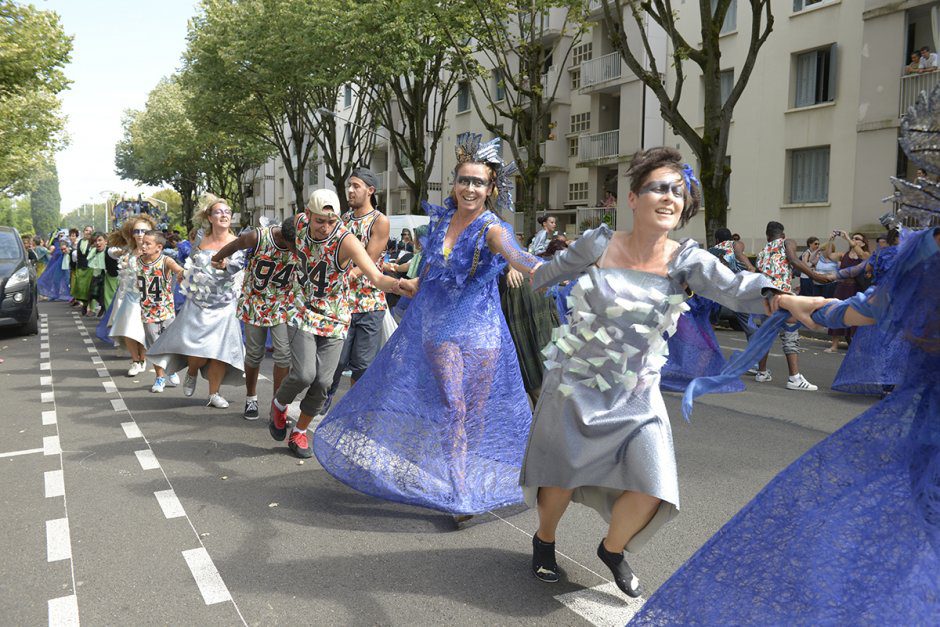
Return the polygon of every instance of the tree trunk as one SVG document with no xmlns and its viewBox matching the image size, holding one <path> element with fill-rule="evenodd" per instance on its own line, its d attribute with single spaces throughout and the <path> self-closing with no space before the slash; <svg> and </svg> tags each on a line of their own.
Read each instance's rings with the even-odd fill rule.
<svg viewBox="0 0 940 627">
<path fill-rule="evenodd" d="M 703 156 L 701 168 L 699 175 L 703 194 L 703 202 L 705 213 L 706 245 L 711 246 L 715 244 L 715 232 L 720 228 L 726 227 L 728 207 L 727 182 L 730 173 L 724 163 L 717 164 L 711 151 L 707 151 Z M 718 167 L 720 171 L 715 172 Z"/>
</svg>

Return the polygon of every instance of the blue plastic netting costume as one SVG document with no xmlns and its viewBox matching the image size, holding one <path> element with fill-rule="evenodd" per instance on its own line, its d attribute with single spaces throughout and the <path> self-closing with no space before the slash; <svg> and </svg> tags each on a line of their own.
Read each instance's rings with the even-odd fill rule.
<svg viewBox="0 0 940 627">
<path fill-rule="evenodd" d="M 894 267 L 875 290 L 874 303 L 879 326 L 884 331 L 895 330 L 912 347 L 896 391 L 806 453 L 774 479 L 686 563 L 645 604 L 631 625 L 705 624 L 935 624 L 940 613 L 940 385 L 940 293 L 935 284 L 940 272 L 940 254 L 930 229 L 909 238 L 902 245 Z"/>
<path fill-rule="evenodd" d="M 39 294 L 53 301 L 70 301 L 70 274 L 68 269 L 62 269 L 62 254 L 59 248 L 58 239 L 53 242 L 50 258 L 44 270 L 37 283 Z"/>
<path fill-rule="evenodd" d="M 899 382 L 910 352 L 910 345 L 900 337 L 901 330 L 897 328 L 884 330 L 877 326 L 866 326 L 857 328 L 848 351 L 833 381 L 832 389 L 837 391 L 858 394 L 879 395 L 894 386 Z M 897 246 L 892 246 L 879 251 L 872 257 L 871 264 L 873 271 L 873 284 L 877 285 L 889 271 L 897 255 Z"/>
<path fill-rule="evenodd" d="M 455 514 L 475 514 L 524 500 L 517 480 L 532 417 L 520 374 L 515 350 L 501 310 L 496 282 L 507 261 L 489 251 L 485 240 L 487 228 L 500 223 L 493 213 L 486 211 L 462 232 L 447 260 L 442 253 L 443 240 L 455 208 L 449 198 L 443 206 L 423 205 L 431 218 L 425 250 L 419 291 L 406 310 L 398 328 L 357 384 L 336 404 L 316 429 L 313 446 L 317 459 L 329 473 L 352 488 L 377 497 Z"/>
<path fill-rule="evenodd" d="M 686 301 L 691 309 L 680 316 L 676 331 L 668 340 L 668 359 L 661 371 L 660 388 L 682 393 L 694 377 L 718 375 L 727 363 L 722 353 L 716 336 L 709 320 L 711 312 L 720 305 L 710 300 L 696 295 Z M 716 393 L 742 392 L 746 388 L 739 378 L 712 391 Z"/>
</svg>

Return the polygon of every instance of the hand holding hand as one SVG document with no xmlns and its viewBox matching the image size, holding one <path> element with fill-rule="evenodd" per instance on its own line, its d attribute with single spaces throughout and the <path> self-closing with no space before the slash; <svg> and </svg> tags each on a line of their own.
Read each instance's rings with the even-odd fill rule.
<svg viewBox="0 0 940 627">
<path fill-rule="evenodd" d="M 817 330 L 824 328 L 814 322 L 811 317 L 812 313 L 832 302 L 836 299 L 828 299 L 821 297 L 803 297 L 790 294 L 778 294 L 770 300 L 776 300 L 776 307 L 786 309 L 791 315 L 790 322 L 797 321 L 810 329 Z M 773 309 L 774 304 L 770 305 Z"/>
<path fill-rule="evenodd" d="M 225 270 L 227 265 L 227 259 L 214 260 L 214 257 L 211 262 L 211 266 L 219 270 Z"/>
</svg>

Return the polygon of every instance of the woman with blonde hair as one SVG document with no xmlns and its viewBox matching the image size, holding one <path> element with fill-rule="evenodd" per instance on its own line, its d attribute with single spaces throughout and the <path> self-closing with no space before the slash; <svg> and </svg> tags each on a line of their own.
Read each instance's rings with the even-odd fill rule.
<svg viewBox="0 0 940 627">
<path fill-rule="evenodd" d="M 129 216 L 120 229 L 120 236 L 113 234 L 113 240 L 116 245 L 123 240 L 123 245 L 109 246 L 108 255 L 118 258 L 118 287 L 113 300 L 111 313 L 107 320 L 110 327 L 109 337 L 124 344 L 131 356 L 132 363 L 127 373 L 129 377 L 137 376 L 146 370 L 145 336 L 141 315 L 140 301 L 141 296 L 137 283 L 137 273 L 138 269 L 137 256 L 145 233 L 156 226 L 152 217 L 146 214 Z"/>
<path fill-rule="evenodd" d="M 229 259 L 225 269 L 215 269 L 210 262 L 214 254 L 236 238 L 231 231 L 232 210 L 227 200 L 209 194 L 204 200 L 195 221 L 204 225 L 204 236 L 195 246 L 185 265 L 185 275 L 180 287 L 187 300 L 175 319 L 151 347 L 150 354 L 152 362 L 172 374 L 187 368 L 183 389 L 186 396 L 192 396 L 195 392 L 198 372 L 209 381 L 208 407 L 225 408 L 230 404 L 220 393 L 221 384 L 242 385 L 244 353 L 240 326 L 236 311 L 242 280 L 242 252 L 235 253 Z"/>
</svg>

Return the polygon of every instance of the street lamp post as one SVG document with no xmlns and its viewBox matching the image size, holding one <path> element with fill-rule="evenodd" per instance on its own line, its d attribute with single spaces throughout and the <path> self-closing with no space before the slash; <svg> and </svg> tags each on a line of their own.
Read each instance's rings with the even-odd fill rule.
<svg viewBox="0 0 940 627">
<path fill-rule="evenodd" d="M 99 192 L 99 196 L 103 196 L 105 200 L 105 209 L 104 228 L 105 232 L 108 232 L 109 224 L 109 217 L 111 209 L 110 202 L 111 196 L 116 195 L 116 193 L 110 190 L 104 190 Z"/>
</svg>

